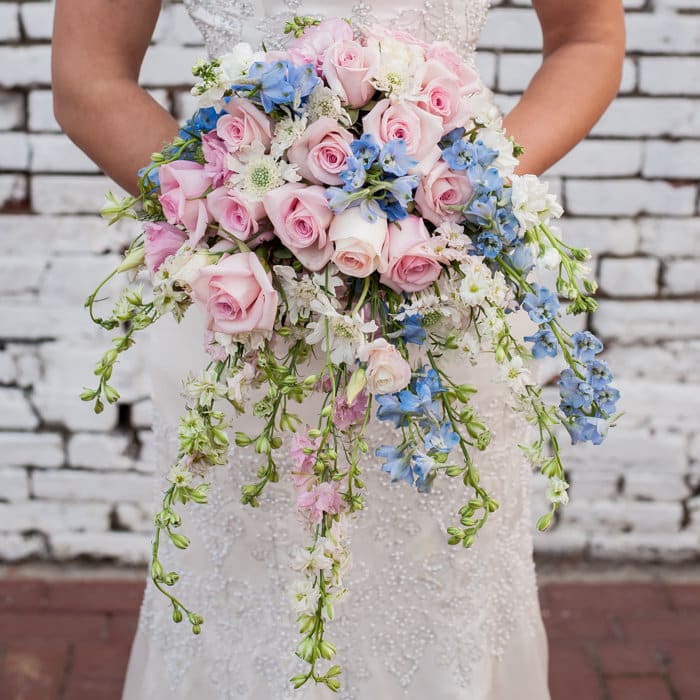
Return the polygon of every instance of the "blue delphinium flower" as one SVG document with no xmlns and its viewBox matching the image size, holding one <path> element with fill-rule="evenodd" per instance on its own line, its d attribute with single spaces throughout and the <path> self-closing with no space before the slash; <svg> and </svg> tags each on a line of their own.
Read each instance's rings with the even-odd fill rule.
<svg viewBox="0 0 700 700">
<path fill-rule="evenodd" d="M 572 337 L 573 345 L 573 357 L 583 362 L 588 362 L 594 359 L 595 356 L 603 350 L 603 343 L 592 333 L 588 331 L 574 333 Z"/>
<path fill-rule="evenodd" d="M 407 412 L 400 403 L 398 394 L 378 394 L 374 397 L 378 407 L 376 415 L 379 421 L 388 421 L 393 422 L 395 428 L 407 425 Z"/>
<path fill-rule="evenodd" d="M 432 453 L 436 452 L 445 453 L 449 453 L 459 442 L 459 435 L 454 431 L 450 422 L 446 421 L 441 424 L 439 429 L 433 424 L 430 430 L 425 437 L 425 442 L 424 446 L 427 452 Z"/>
<path fill-rule="evenodd" d="M 339 187 L 328 187 L 325 191 L 325 196 L 328 203 L 329 207 L 333 213 L 338 214 L 348 208 L 354 202 L 353 193 Z"/>
<path fill-rule="evenodd" d="M 550 322 L 555 316 L 560 304 L 555 294 L 551 292 L 545 287 L 535 284 L 533 286 L 535 293 L 529 293 L 525 295 L 522 306 L 528 313 L 531 320 L 539 325 Z"/>
<path fill-rule="evenodd" d="M 380 146 L 371 134 L 365 133 L 358 139 L 352 141 L 350 145 L 351 151 L 357 160 L 361 162 L 366 170 L 370 168 L 376 160 L 380 152 Z"/>
<path fill-rule="evenodd" d="M 240 92 L 248 92 L 250 100 L 262 106 L 265 112 L 270 113 L 278 106 L 287 105 L 297 110 L 316 86 L 320 80 L 311 64 L 296 66 L 288 60 L 280 60 L 271 62 L 256 61 L 251 64 L 246 75 L 242 81 L 237 84 L 233 85 L 233 89 Z"/>
<path fill-rule="evenodd" d="M 620 397 L 620 392 L 616 388 L 609 386 L 605 386 L 595 392 L 595 402 L 599 405 L 600 409 L 608 414 L 613 414 L 616 409 L 616 404 Z"/>
<path fill-rule="evenodd" d="M 159 168 L 155 167 L 148 172 L 147 182 L 147 191 L 152 192 L 160 188 L 160 183 Z M 154 164 L 150 163 L 149 166 L 145 166 L 139 169 L 137 173 L 139 180 L 143 177 L 147 169 Z"/>
<path fill-rule="evenodd" d="M 594 399 L 594 388 L 586 381 L 578 378 L 570 367 L 562 371 L 559 383 L 561 397 L 571 406 L 576 410 L 581 409 L 588 411 L 590 410 Z"/>
<path fill-rule="evenodd" d="M 417 165 L 418 161 L 414 158 L 407 154 L 407 143 L 402 139 L 393 139 L 385 144 L 382 148 L 378 157 L 378 161 L 384 172 L 399 177 L 407 175 L 409 169 Z"/>
<path fill-rule="evenodd" d="M 442 150 L 442 156 L 451 169 L 458 171 L 465 170 L 475 167 L 483 169 L 487 168 L 495 161 L 498 156 L 498 151 L 488 148 L 480 139 L 473 143 L 467 140 L 462 139 L 455 140 Z"/>
<path fill-rule="evenodd" d="M 571 437 L 572 444 L 576 444 L 580 442 L 590 442 L 594 445 L 600 445 L 607 435 L 608 425 L 606 421 L 602 418 L 586 416 L 579 416 L 574 419 L 572 423 L 566 424 L 567 429 Z"/>
<path fill-rule="evenodd" d="M 599 390 L 609 385 L 612 380 L 612 374 L 610 368 L 605 361 L 594 360 L 586 365 L 587 369 L 587 381 L 594 389 Z"/>
<path fill-rule="evenodd" d="M 456 127 L 442 137 L 439 143 L 441 150 L 446 148 L 452 145 L 456 142 L 462 139 L 466 133 L 466 129 L 463 127 Z"/>
<path fill-rule="evenodd" d="M 340 172 L 339 176 L 343 183 L 343 189 L 348 192 L 354 192 L 362 188 L 366 181 L 366 171 L 362 162 L 354 156 L 347 157 L 344 170 Z"/>
<path fill-rule="evenodd" d="M 503 243 L 496 233 L 489 231 L 486 231 L 479 233 L 474 242 L 475 252 L 480 255 L 482 255 L 486 258 L 492 259 L 496 258 L 501 251 L 503 246 Z"/>
<path fill-rule="evenodd" d="M 399 403 L 402 410 L 408 414 L 429 416 L 438 414 L 440 409 L 438 402 L 434 400 L 432 390 L 429 381 L 422 378 L 415 383 L 414 390 L 406 389 L 399 392 Z"/>
<path fill-rule="evenodd" d="M 504 243 L 509 246 L 513 244 L 517 237 L 519 223 L 513 212 L 511 207 L 502 206 L 497 209 L 494 221 L 495 227 Z"/>
<path fill-rule="evenodd" d="M 517 270 L 525 274 L 526 274 L 532 270 L 534 266 L 533 252 L 530 246 L 520 241 L 517 240 L 509 256 L 510 264 Z"/>
<path fill-rule="evenodd" d="M 466 208 L 462 213 L 467 221 L 485 229 L 489 229 L 493 226 L 496 213 L 498 207 L 496 197 L 489 195 L 483 195 L 472 199 Z"/>
<path fill-rule="evenodd" d="M 435 460 L 430 456 L 420 453 L 413 453 L 411 463 L 416 488 L 420 492 L 428 492 L 436 475 L 434 470 L 435 464 Z"/>
<path fill-rule="evenodd" d="M 405 481 L 411 485 L 415 482 L 411 467 L 411 454 L 405 447 L 402 449 L 386 445 L 382 445 L 376 449 L 375 455 L 386 460 L 382 467 L 382 471 L 388 473 L 392 481 Z"/>
<path fill-rule="evenodd" d="M 425 342 L 427 335 L 425 330 L 422 325 L 423 319 L 422 315 L 418 314 L 413 314 L 405 317 L 401 323 L 401 328 L 400 335 L 406 343 L 412 343 L 417 345 L 421 345 Z"/>
<path fill-rule="evenodd" d="M 537 359 L 547 356 L 552 357 L 556 357 L 558 350 L 558 344 L 555 334 L 548 328 L 542 328 L 535 334 L 531 336 L 526 336 L 523 340 L 533 343 L 532 354 Z"/>
</svg>

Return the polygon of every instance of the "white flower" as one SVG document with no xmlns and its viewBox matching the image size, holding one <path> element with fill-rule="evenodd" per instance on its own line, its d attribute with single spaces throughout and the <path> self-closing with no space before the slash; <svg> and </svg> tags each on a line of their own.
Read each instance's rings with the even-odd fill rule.
<svg viewBox="0 0 700 700">
<path fill-rule="evenodd" d="M 318 319 L 308 324 L 307 328 L 309 332 L 306 338 L 307 344 L 312 345 L 321 344 L 321 348 L 325 353 L 328 342 L 330 346 L 330 358 L 333 363 L 338 364 L 344 362 L 348 364 L 354 363 L 361 347 L 365 344 L 367 334 L 374 333 L 377 329 L 377 325 L 373 320 L 365 321 L 357 314 L 351 316 L 338 313 L 324 294 L 311 302 L 311 310 L 320 315 Z M 326 325 L 328 338 L 326 341 Z"/>
<path fill-rule="evenodd" d="M 493 93 L 483 86 L 480 91 L 465 97 L 469 112 L 473 115 L 472 118 L 475 123 L 487 127 L 502 128 L 502 114 L 494 100 Z"/>
<path fill-rule="evenodd" d="M 476 364 L 478 356 L 482 350 L 481 340 L 473 329 L 469 328 L 458 340 L 457 343 L 460 350 L 464 353 L 471 364 Z"/>
<path fill-rule="evenodd" d="M 212 368 L 207 370 L 203 370 L 198 378 L 191 374 L 183 381 L 184 390 L 188 399 L 192 399 L 195 403 L 203 407 L 211 407 L 213 403 L 217 398 L 221 398 L 226 395 L 227 387 L 218 381 L 215 370 Z"/>
<path fill-rule="evenodd" d="M 275 129 L 270 151 L 272 156 L 277 159 L 281 158 L 289 147 L 298 140 L 306 129 L 308 122 L 308 116 L 304 115 L 298 118 L 291 117 L 286 117 L 282 119 L 275 125 Z"/>
<path fill-rule="evenodd" d="M 302 273 L 298 280 L 295 270 L 290 266 L 276 265 L 273 269 L 284 291 L 288 320 L 296 326 L 300 318 L 308 319 L 311 313 L 311 302 L 323 294 L 316 281 L 308 275 Z"/>
<path fill-rule="evenodd" d="M 501 373 L 501 380 L 506 383 L 515 394 L 520 396 L 527 393 L 526 387 L 532 384 L 532 380 L 530 372 L 524 365 L 523 359 L 516 355 L 501 365 L 500 369 Z"/>
<path fill-rule="evenodd" d="M 283 160 L 278 160 L 271 155 L 265 154 L 265 149 L 262 143 L 257 141 L 249 146 L 243 147 L 234 154 L 227 155 L 227 166 L 233 173 L 229 179 L 229 184 L 234 185 L 244 192 L 254 201 L 261 201 L 265 193 L 282 185 L 286 182 L 298 182 L 301 178 L 296 171 L 296 167 Z"/>
<path fill-rule="evenodd" d="M 250 44 L 243 42 L 239 42 L 230 51 L 219 58 L 220 64 L 221 76 L 223 80 L 229 83 L 234 83 L 239 81 L 247 72 L 253 62 L 257 60 L 264 60 L 264 52 L 254 52 Z"/>
<path fill-rule="evenodd" d="M 511 177 L 518 163 L 518 159 L 514 156 L 513 151 L 514 146 L 512 140 L 507 137 L 503 129 L 493 125 L 478 132 L 478 136 L 488 148 L 498 151 L 498 156 L 492 165 L 498 169 L 500 175 L 505 178 Z"/>
<path fill-rule="evenodd" d="M 452 222 L 443 222 L 435 231 L 429 242 L 430 246 L 436 254 L 444 258 L 445 260 L 461 262 L 469 259 L 469 252 L 473 247 L 471 240 L 464 232 L 464 227 Z"/>
<path fill-rule="evenodd" d="M 308 579 L 298 579 L 293 582 L 291 594 L 294 611 L 299 615 L 301 614 L 312 615 L 316 612 L 319 595 L 318 589 L 314 586 L 312 581 Z"/>
<path fill-rule="evenodd" d="M 320 570 L 328 571 L 333 565 L 333 559 L 325 555 L 325 550 L 316 546 L 313 551 L 309 551 L 309 549 L 304 547 L 298 547 L 293 551 L 291 565 L 292 569 L 312 575 L 317 574 Z"/>
<path fill-rule="evenodd" d="M 569 496 L 567 490 L 569 488 L 569 484 L 564 480 L 557 477 L 550 478 L 547 490 L 547 496 L 550 502 L 565 505 L 569 502 Z"/>
<path fill-rule="evenodd" d="M 227 397 L 233 402 L 243 406 L 246 401 L 256 375 L 256 368 L 253 363 L 247 362 L 232 376 L 227 378 Z"/>
<path fill-rule="evenodd" d="M 340 97 L 333 92 L 329 87 L 320 84 L 310 93 L 307 104 L 307 110 L 310 121 L 314 121 L 323 116 L 336 120 L 345 126 L 350 126 L 352 122 L 347 112 L 342 106 Z"/>
<path fill-rule="evenodd" d="M 493 281 L 491 272 L 479 257 L 473 256 L 465 260 L 460 267 L 464 275 L 459 288 L 459 296 L 463 303 L 468 307 L 481 306 L 489 295 L 492 288 Z"/>
<path fill-rule="evenodd" d="M 542 224 L 547 225 L 552 218 L 559 218 L 563 212 L 561 205 L 557 202 L 555 195 L 549 193 L 549 184 L 541 181 L 537 176 L 529 174 L 521 176 L 513 175 L 511 179 L 512 183 L 512 200 L 513 212 L 517 219 L 523 232 L 530 230 Z"/>
<path fill-rule="evenodd" d="M 544 250 L 545 251 L 534 260 L 538 271 L 540 274 L 545 270 L 557 270 L 561 262 L 561 257 L 559 252 L 553 247 L 549 247 Z"/>
<path fill-rule="evenodd" d="M 424 63 L 423 51 L 419 46 L 410 44 L 391 38 L 385 37 L 380 40 L 375 40 L 379 54 L 379 60 L 371 80 L 372 84 L 381 92 L 394 99 L 399 100 L 416 98 L 420 88 L 417 78 L 420 66 Z"/>
<path fill-rule="evenodd" d="M 167 479 L 173 484 L 180 487 L 189 485 L 192 481 L 193 476 L 190 470 L 184 465 L 179 463 L 171 466 Z"/>
</svg>

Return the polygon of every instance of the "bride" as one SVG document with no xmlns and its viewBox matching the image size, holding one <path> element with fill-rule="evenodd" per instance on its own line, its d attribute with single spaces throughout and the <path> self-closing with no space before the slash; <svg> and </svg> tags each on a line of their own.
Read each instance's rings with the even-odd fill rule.
<svg viewBox="0 0 700 700">
<path fill-rule="evenodd" d="M 529 470 L 516 445 L 526 439 L 527 427 L 507 408 L 506 389 L 487 380 L 495 370 L 491 358 L 485 355 L 475 369 L 453 361 L 452 376 L 480 388 L 474 403 L 492 432 L 492 443 L 478 464 L 484 481 L 502 505 L 470 550 L 447 548 L 443 518 L 457 509 L 461 493 L 446 479 L 427 496 L 399 485 L 389 487 L 376 464 L 366 464 L 367 507 L 351 528 L 353 566 L 347 577 L 349 592 L 332 632 L 344 667 L 341 699 L 400 698 L 446 700 L 547 700 L 547 646 L 537 598 L 529 506 Z M 189 550 L 170 554 L 183 576 L 178 586 L 183 599 L 193 601 L 206 620 L 200 637 L 171 622 L 168 604 L 147 587 L 124 690 L 124 700 L 327 698 L 327 688 L 306 686 L 293 692 L 287 680 L 298 671 L 293 651 L 297 635 L 288 590 L 293 577 L 288 554 L 302 532 L 293 516 L 291 485 L 283 479 L 268 492 L 259 510 L 240 504 L 239 489 L 257 468 L 253 460 L 234 454 L 230 467 L 215 469 L 209 505 L 186 515 L 182 530 L 193 539 Z M 127 191 L 136 191 L 136 171 L 179 130 L 175 120 L 137 85 L 140 66 L 160 9 L 160 0 L 57 0 L 53 57 L 55 112 L 66 133 Z M 525 149 L 518 172 L 542 173 L 584 137 L 612 99 L 618 87 L 624 46 L 623 14 L 620 0 L 533 0 L 544 34 L 543 63 L 517 106 L 504 118 L 505 127 Z M 490 0 L 373 0 L 274 0 L 253 3 L 246 0 L 184 0 L 211 53 L 222 53 L 240 40 L 274 46 L 291 15 L 333 15 L 403 28 L 428 40 L 446 39 L 466 57 L 472 57 Z M 181 406 L 179 379 L 203 364 L 202 320 L 193 308 L 181 325 L 164 318 L 154 330 L 150 358 L 159 474 L 158 489 L 176 451 L 176 428 Z M 513 314 L 513 328 L 521 337 L 529 331 L 527 316 Z M 375 425 L 369 439 L 379 445 L 382 428 Z M 236 429 L 247 431 L 248 416 L 237 419 Z M 303 407 L 311 421 L 314 405 Z"/>
</svg>

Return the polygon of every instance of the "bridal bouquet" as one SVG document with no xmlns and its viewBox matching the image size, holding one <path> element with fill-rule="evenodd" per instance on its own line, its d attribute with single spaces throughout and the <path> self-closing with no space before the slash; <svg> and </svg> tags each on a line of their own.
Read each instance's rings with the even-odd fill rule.
<svg viewBox="0 0 700 700">
<path fill-rule="evenodd" d="M 563 210 L 536 176 L 513 174 L 521 150 L 503 131 L 500 116 L 474 70 L 444 43 L 426 44 L 409 35 L 376 27 L 354 30 L 346 21 L 296 18 L 286 28 L 289 40 L 284 51 L 257 51 L 241 43 L 229 54 L 194 67 L 202 107 L 139 175 L 140 197 L 111 200 L 103 212 L 112 222 L 127 215 L 145 222 L 117 271 L 150 276 L 148 295 L 136 280 L 121 294 L 108 318 L 95 316 L 96 290 L 87 301 L 93 320 L 106 329 L 123 329 L 95 368 L 99 384 L 81 395 L 98 410 L 120 397 L 109 381 L 118 355 L 133 346 L 135 334 L 170 313 L 180 320 L 193 303 L 205 314 L 208 362 L 199 375 L 184 378 L 186 404 L 179 427 L 179 447 L 156 523 L 151 574 L 155 585 L 169 598 L 175 623 L 186 617 L 196 634 L 204 621 L 172 593 L 178 573 L 165 571 L 158 556 L 162 538 L 183 549 L 189 539 L 179 531 L 178 505 L 206 503 L 208 470 L 229 463 L 229 441 L 260 455 L 258 479 L 242 488 L 242 503 L 258 507 L 268 483 L 289 478 L 297 491 L 297 508 L 309 533 L 309 544 L 292 558 L 301 576 L 293 591 L 301 638 L 295 652 L 309 667 L 291 681 L 297 688 L 311 679 L 337 691 L 341 667 L 324 663 L 336 654 L 325 628 L 345 590 L 341 579 L 350 557 L 342 523 L 363 506 L 362 457 L 370 451 L 382 459 L 388 482 L 402 482 L 427 493 L 436 478 L 461 479 L 465 488 L 464 504 L 445 533 L 449 544 L 470 547 L 499 503 L 481 485 L 473 454 L 489 447 L 489 430 L 472 407 L 473 387 L 456 381 L 445 368 L 445 353 L 460 353 L 474 364 L 482 352 L 492 352 L 513 395 L 512 407 L 536 426 L 537 439 L 521 449 L 548 478 L 551 508 L 537 524 L 545 530 L 559 505 L 569 500 L 555 427 L 562 424 L 574 442 L 601 443 L 613 421 L 618 394 L 606 363 L 596 358 L 603 345 L 591 332 L 567 333 L 560 316 L 594 311 L 595 283 L 586 277 L 587 252 L 566 245 L 550 224 Z M 528 370 L 528 358 L 562 357 L 559 404 L 549 406 Z M 260 418 L 260 432 L 231 434 L 222 403 Z M 363 434 L 372 417 L 393 427 L 391 444 L 369 445 Z M 293 406 L 319 394 L 322 406 L 315 426 L 303 425 Z M 530 337 L 514 337 L 507 317 L 522 308 L 538 328 Z M 290 433 L 286 448 L 296 465 L 291 473 L 279 474 L 276 455 Z M 556 286 L 549 290 L 532 279 L 542 269 L 555 271 Z"/>
</svg>

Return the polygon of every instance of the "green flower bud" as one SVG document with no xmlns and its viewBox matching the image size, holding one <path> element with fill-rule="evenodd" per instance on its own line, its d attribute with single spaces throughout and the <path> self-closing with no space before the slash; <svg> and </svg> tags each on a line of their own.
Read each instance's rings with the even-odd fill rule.
<svg viewBox="0 0 700 700">
<path fill-rule="evenodd" d="M 249 436 L 244 433 L 239 431 L 235 433 L 235 444 L 240 447 L 246 447 L 250 445 L 253 441 Z"/>
<path fill-rule="evenodd" d="M 170 533 L 170 538 L 174 546 L 180 549 L 185 549 L 189 546 L 190 542 L 189 538 L 183 535 L 176 533 Z"/>
<path fill-rule="evenodd" d="M 91 401 L 95 399 L 98 394 L 98 391 L 94 389 L 84 388 L 83 392 L 80 395 L 81 400 L 86 401 Z"/>
<path fill-rule="evenodd" d="M 255 449 L 256 453 L 261 454 L 269 454 L 271 450 L 270 442 L 264 434 L 259 436 L 255 443 Z"/>
<path fill-rule="evenodd" d="M 199 635 L 201 632 L 201 626 L 199 625 L 193 625 L 192 627 L 192 631 L 195 635 Z"/>
<path fill-rule="evenodd" d="M 338 691 L 340 687 L 340 683 L 338 679 L 334 678 L 326 678 L 325 683 L 330 690 L 334 692 Z"/>
<path fill-rule="evenodd" d="M 537 529 L 540 531 L 544 531 L 549 528 L 554 513 L 550 511 L 550 512 L 540 517 L 537 523 Z"/>
<path fill-rule="evenodd" d="M 178 608 L 177 607 L 173 609 L 172 618 L 175 623 L 179 623 L 183 620 L 183 616 L 182 611 Z"/>
<path fill-rule="evenodd" d="M 319 646 L 319 652 L 322 657 L 329 660 L 335 655 L 337 650 L 334 645 L 329 642 L 325 640 L 321 640 Z"/>
<path fill-rule="evenodd" d="M 120 396 L 119 392 L 113 387 L 107 384 L 106 383 L 103 387 L 104 396 L 109 403 L 115 403 L 119 400 Z"/>
<path fill-rule="evenodd" d="M 448 477 L 456 477 L 461 475 L 463 471 L 463 467 L 454 466 L 450 466 L 444 471 Z"/>
<path fill-rule="evenodd" d="M 290 682 L 294 689 L 298 689 L 302 687 L 308 680 L 309 676 L 302 674 L 290 678 Z"/>
<path fill-rule="evenodd" d="M 119 272 L 124 272 L 139 267 L 143 264 L 145 255 L 144 252 L 144 246 L 142 245 L 128 251 L 123 261 L 116 270 Z"/>
<path fill-rule="evenodd" d="M 169 572 L 163 576 L 163 581 L 166 585 L 171 586 L 175 585 L 179 579 L 179 575 L 175 572 Z"/>
<path fill-rule="evenodd" d="M 151 577 L 156 580 L 160 580 L 163 575 L 163 570 L 162 566 L 158 560 L 154 560 L 151 565 Z"/>
<path fill-rule="evenodd" d="M 314 655 L 314 647 L 313 640 L 309 637 L 305 637 L 298 644 L 295 652 L 297 656 L 308 663 L 311 663 Z"/>
</svg>

